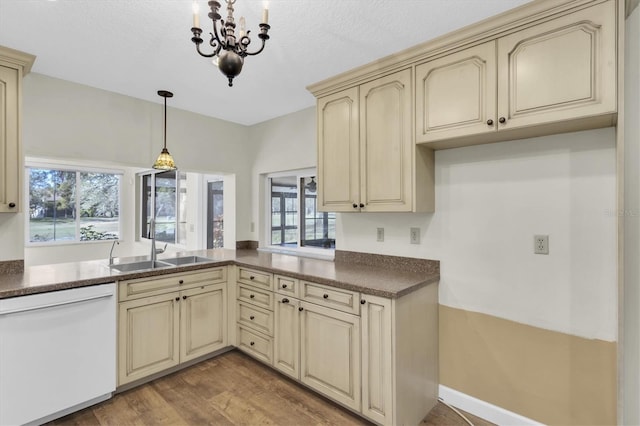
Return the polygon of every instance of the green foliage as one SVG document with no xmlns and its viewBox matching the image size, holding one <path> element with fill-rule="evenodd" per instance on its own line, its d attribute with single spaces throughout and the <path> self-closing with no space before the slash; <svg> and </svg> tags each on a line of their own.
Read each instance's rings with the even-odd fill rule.
<svg viewBox="0 0 640 426">
<path fill-rule="evenodd" d="M 88 225 L 80 228 L 81 241 L 98 240 L 111 240 L 116 239 L 119 237 L 111 233 L 105 232 L 101 232 L 94 229 L 94 225 Z"/>
</svg>

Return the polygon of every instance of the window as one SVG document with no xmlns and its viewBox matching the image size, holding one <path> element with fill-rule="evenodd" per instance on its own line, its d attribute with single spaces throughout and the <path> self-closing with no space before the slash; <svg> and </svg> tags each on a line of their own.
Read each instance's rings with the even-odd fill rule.
<svg viewBox="0 0 640 426">
<path fill-rule="evenodd" d="M 224 248 L 224 184 L 222 180 L 218 181 L 208 182 L 208 191 L 207 224 L 207 249 L 218 248 Z"/>
<path fill-rule="evenodd" d="M 335 224 L 336 216 L 333 212 L 317 212 L 317 185 L 315 176 L 299 176 L 291 176 L 273 177 L 269 179 L 270 197 L 270 245 L 288 248 L 313 247 L 327 249 L 335 249 Z"/>
<path fill-rule="evenodd" d="M 70 242 L 119 239 L 120 235 L 120 173 L 46 168 L 27 167 L 29 195 L 29 220 L 28 241 L 32 243 L 55 242 Z"/>
<path fill-rule="evenodd" d="M 186 244 L 186 214 L 187 198 L 186 173 L 175 171 L 160 172 L 141 175 L 142 191 L 141 216 L 141 238 L 150 238 L 150 220 L 155 217 L 155 237 L 157 241 L 181 244 Z"/>
</svg>

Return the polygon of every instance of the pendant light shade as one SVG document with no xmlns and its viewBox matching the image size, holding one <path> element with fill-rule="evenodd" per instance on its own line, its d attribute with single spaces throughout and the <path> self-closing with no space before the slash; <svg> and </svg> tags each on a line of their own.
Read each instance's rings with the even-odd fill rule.
<svg viewBox="0 0 640 426">
<path fill-rule="evenodd" d="M 164 170 L 175 170 L 176 168 L 175 162 L 166 147 L 166 134 L 167 120 L 166 116 L 167 108 L 166 99 L 169 97 L 173 97 L 173 93 L 165 90 L 158 91 L 158 95 L 164 97 L 164 145 L 162 151 L 153 165 L 153 169 Z"/>
</svg>

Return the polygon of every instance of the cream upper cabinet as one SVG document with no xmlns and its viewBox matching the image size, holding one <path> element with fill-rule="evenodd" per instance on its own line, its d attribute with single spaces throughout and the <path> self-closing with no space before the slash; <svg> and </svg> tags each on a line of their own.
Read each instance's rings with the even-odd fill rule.
<svg viewBox="0 0 640 426">
<path fill-rule="evenodd" d="M 411 131 L 412 91 L 411 70 L 407 69 L 361 85 L 360 91 L 360 167 L 361 185 L 359 205 L 362 211 L 377 212 L 412 211 L 412 162 L 414 146 Z"/>
<path fill-rule="evenodd" d="M 496 73 L 496 43 L 492 41 L 416 66 L 416 85 L 417 89 L 416 104 L 416 141 L 427 142 L 495 131 L 496 99 L 497 88 Z"/>
<path fill-rule="evenodd" d="M 0 46 L 0 212 L 21 212 L 21 185 L 23 172 L 22 168 L 21 129 L 21 115 L 22 77 L 28 73 L 35 59 L 34 56 Z"/>
<path fill-rule="evenodd" d="M 416 142 L 426 144 L 436 149 L 526 137 L 612 125 L 616 107 L 616 7 L 614 1 L 608 1 L 563 15 L 478 45 L 416 66 Z"/>
<path fill-rule="evenodd" d="M 615 1 L 608 1 L 514 33 L 498 39 L 498 127 L 502 129 L 530 126 L 542 123 L 563 121 L 615 112 L 616 108 L 616 11 Z"/>
<path fill-rule="evenodd" d="M 318 124 L 318 193 L 318 210 L 338 212 L 354 211 L 354 203 L 359 203 L 360 197 L 360 174 L 359 169 L 360 143 L 359 138 L 358 87 L 347 89 L 338 93 L 319 99 L 317 104 Z"/>
<path fill-rule="evenodd" d="M 412 132 L 413 91 L 412 70 L 407 69 L 319 98 L 317 103 L 318 125 L 318 209 L 323 211 L 344 212 L 392 212 L 433 211 L 433 191 L 429 184 L 432 180 L 433 153 L 429 149 L 417 150 L 414 144 Z M 416 190 L 416 180 L 427 184 Z"/>
</svg>

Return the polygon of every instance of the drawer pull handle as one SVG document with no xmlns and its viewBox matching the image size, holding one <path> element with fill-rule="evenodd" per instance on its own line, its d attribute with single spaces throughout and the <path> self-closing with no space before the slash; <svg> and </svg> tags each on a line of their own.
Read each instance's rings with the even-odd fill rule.
<svg viewBox="0 0 640 426">
<path fill-rule="evenodd" d="M 360 302 L 360 304 L 364 305 L 366 302 L 363 298 Z"/>
<path fill-rule="evenodd" d="M 354 202 L 352 206 L 354 207 L 352 208 L 356 208 L 359 206 L 355 203 Z"/>
<path fill-rule="evenodd" d="M 282 301 L 282 303 L 287 304 L 285 303 L 289 303 L 289 299 L 285 298 L 283 298 Z"/>
<path fill-rule="evenodd" d="M 494 123 L 493 119 L 488 119 L 486 123 L 488 126 L 492 126 Z"/>
<path fill-rule="evenodd" d="M 249 280 L 253 280 L 256 278 L 253 276 L 248 277 L 251 279 Z"/>
<path fill-rule="evenodd" d="M 251 299 L 255 298 L 255 296 L 256 295 L 252 294 L 249 296 Z"/>
<path fill-rule="evenodd" d="M 287 287 L 287 284 L 283 284 L 282 287 L 284 289 L 288 288 Z"/>
<path fill-rule="evenodd" d="M 498 121 L 500 122 L 498 123 L 502 123 L 502 124 L 506 122 L 506 118 L 504 117 L 500 117 Z"/>
<path fill-rule="evenodd" d="M 323 297 L 324 299 L 328 299 L 329 297 L 329 295 L 328 294 L 324 294 Z"/>
<path fill-rule="evenodd" d="M 186 300 L 187 298 L 187 297 L 185 294 L 182 298 L 184 299 L 182 300 Z"/>
<path fill-rule="evenodd" d="M 178 301 L 181 299 L 178 297 L 176 297 L 175 300 Z"/>
<path fill-rule="evenodd" d="M 359 206 L 360 208 L 364 208 L 366 206 L 362 203 L 360 203 Z"/>
<path fill-rule="evenodd" d="M 303 307 L 299 307 L 298 309 L 301 313 L 304 309 Z"/>
<path fill-rule="evenodd" d="M 254 346 L 255 344 L 254 340 L 253 342 L 252 340 L 250 343 L 251 346 Z"/>
<path fill-rule="evenodd" d="M 11 202 L 8 204 L 9 208 L 13 208 L 17 205 L 13 202 Z"/>
<path fill-rule="evenodd" d="M 179 280 L 179 284 L 183 284 L 184 282 L 184 280 Z"/>
<path fill-rule="evenodd" d="M 250 320 L 254 320 L 255 318 L 256 317 L 252 315 L 251 317 L 250 315 Z"/>
</svg>

